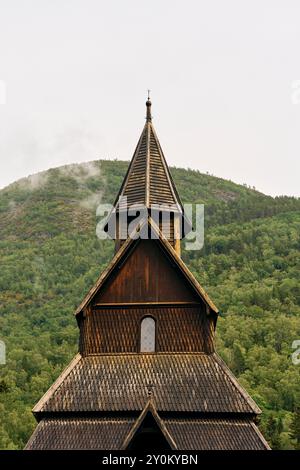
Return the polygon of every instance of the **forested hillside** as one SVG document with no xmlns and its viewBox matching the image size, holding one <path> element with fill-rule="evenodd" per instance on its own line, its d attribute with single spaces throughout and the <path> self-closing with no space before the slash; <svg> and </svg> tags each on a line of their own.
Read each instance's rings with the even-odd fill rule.
<svg viewBox="0 0 300 470">
<path fill-rule="evenodd" d="M 0 449 L 19 449 L 23 447 L 35 426 L 31 408 L 53 382 L 77 350 L 78 332 L 73 312 L 112 256 L 114 247 L 111 241 L 101 241 L 96 236 L 96 207 L 99 202 L 113 202 L 121 183 L 128 163 L 115 161 L 98 161 L 87 164 L 73 165 L 51 170 L 17 182 L 0 191 L 0 339 L 5 341 L 7 350 L 7 365 L 0 365 Z M 292 363 L 292 342 L 300 339 L 300 257 L 300 200 L 288 197 L 272 198 L 252 189 L 218 178 L 197 172 L 173 168 L 172 174 L 183 202 L 205 203 L 205 245 L 201 251 L 183 251 L 183 258 L 221 311 L 217 329 L 217 350 L 264 411 L 260 426 L 272 447 L 287 449 L 300 448 L 300 366 Z"/>
</svg>

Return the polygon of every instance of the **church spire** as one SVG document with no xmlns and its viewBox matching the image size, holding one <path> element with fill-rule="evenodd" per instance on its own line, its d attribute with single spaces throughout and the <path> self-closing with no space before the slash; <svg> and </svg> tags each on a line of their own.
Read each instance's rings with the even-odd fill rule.
<svg viewBox="0 0 300 470">
<path fill-rule="evenodd" d="M 121 212 L 127 211 L 130 206 L 141 207 L 146 208 L 150 214 L 154 213 L 153 208 L 160 208 L 155 210 L 160 212 L 158 225 L 179 255 L 180 253 L 180 240 L 183 236 L 184 230 L 183 224 L 184 216 L 183 207 L 178 194 L 167 164 L 159 141 L 152 123 L 151 107 L 152 105 L 148 89 L 148 98 L 146 102 L 146 121 L 131 161 L 121 187 L 118 195 L 115 201 L 113 213 L 117 215 Z M 187 222 L 185 225 L 185 233 L 190 230 L 190 226 Z M 116 249 L 122 244 L 122 240 L 117 240 Z M 169 213 L 171 222 L 164 222 Z M 164 225 L 167 235 L 163 232 Z"/>
</svg>

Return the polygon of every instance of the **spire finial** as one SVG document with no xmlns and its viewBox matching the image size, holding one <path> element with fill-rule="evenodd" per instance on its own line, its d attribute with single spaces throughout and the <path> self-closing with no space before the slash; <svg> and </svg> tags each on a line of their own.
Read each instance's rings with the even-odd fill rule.
<svg viewBox="0 0 300 470">
<path fill-rule="evenodd" d="M 150 91 L 148 88 L 147 92 L 148 90 L 148 97 L 146 102 L 147 112 L 146 120 L 147 122 L 151 122 L 152 121 L 151 110 L 151 106 L 152 104 L 150 100 Z"/>
</svg>

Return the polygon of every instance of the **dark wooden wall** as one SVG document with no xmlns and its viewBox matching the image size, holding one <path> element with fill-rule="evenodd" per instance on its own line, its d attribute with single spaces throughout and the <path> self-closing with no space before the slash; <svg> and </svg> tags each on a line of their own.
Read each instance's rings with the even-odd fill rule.
<svg viewBox="0 0 300 470">
<path fill-rule="evenodd" d="M 106 303 L 159 302 L 195 302 L 199 300 L 188 282 L 183 275 L 162 250 L 156 241 L 150 240 L 141 240 L 133 251 L 128 256 L 123 265 L 116 269 L 113 276 L 95 297 L 93 303 L 94 305 Z"/>
<path fill-rule="evenodd" d="M 170 257 L 164 252 L 159 243 L 153 240 L 140 240 L 120 265 L 116 264 L 113 273 L 95 296 L 80 321 L 80 351 L 83 355 L 105 353 L 136 353 L 140 351 L 140 328 L 142 318 L 147 315 L 153 316 L 156 321 L 156 352 L 202 352 L 211 353 L 214 349 L 214 321 L 204 302 L 195 292 L 189 282 Z"/>
<path fill-rule="evenodd" d="M 212 317 L 206 314 L 205 304 L 200 305 L 163 306 L 153 305 L 149 306 L 105 307 L 90 309 L 81 321 L 80 328 L 80 352 L 84 355 L 102 353 L 135 353 L 140 351 L 140 326 L 142 318 L 146 315 L 152 315 L 156 321 L 156 352 L 203 352 L 210 353 L 214 351 L 214 327 Z"/>
</svg>

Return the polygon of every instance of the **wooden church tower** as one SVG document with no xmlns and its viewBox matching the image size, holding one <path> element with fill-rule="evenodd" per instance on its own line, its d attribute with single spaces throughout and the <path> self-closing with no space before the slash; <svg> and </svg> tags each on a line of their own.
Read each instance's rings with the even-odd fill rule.
<svg viewBox="0 0 300 470">
<path fill-rule="evenodd" d="M 80 332 L 79 352 L 33 409 L 38 424 L 25 449 L 125 449 L 140 450 L 269 449 L 268 445 L 255 424 L 260 410 L 215 351 L 214 340 L 218 309 L 181 259 L 180 254 L 180 240 L 190 228 L 152 123 L 151 103 L 148 98 L 146 122 L 109 220 L 113 222 L 116 245 L 115 256 L 75 312 Z M 139 224 L 128 233 L 128 226 L 132 220 L 127 207 L 133 205 L 145 209 Z"/>
</svg>

